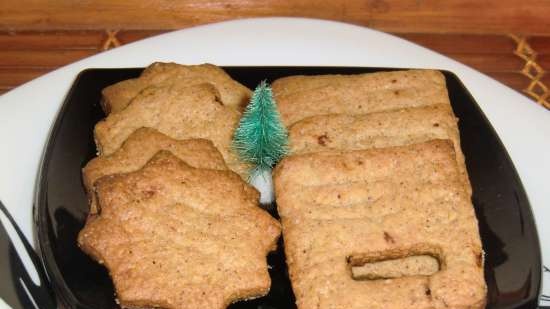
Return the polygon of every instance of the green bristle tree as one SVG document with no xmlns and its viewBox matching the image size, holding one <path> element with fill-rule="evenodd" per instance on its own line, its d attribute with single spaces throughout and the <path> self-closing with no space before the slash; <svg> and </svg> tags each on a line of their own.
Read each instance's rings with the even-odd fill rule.
<svg viewBox="0 0 550 309">
<path fill-rule="evenodd" d="M 256 88 L 235 132 L 233 142 L 233 146 L 243 161 L 253 165 L 249 175 L 250 179 L 268 171 L 288 153 L 288 133 L 281 121 L 279 113 L 270 87 L 266 81 L 262 81 Z"/>
</svg>

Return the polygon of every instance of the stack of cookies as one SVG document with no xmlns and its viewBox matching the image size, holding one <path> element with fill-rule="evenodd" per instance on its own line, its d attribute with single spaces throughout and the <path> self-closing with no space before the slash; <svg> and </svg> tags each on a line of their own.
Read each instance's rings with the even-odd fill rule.
<svg viewBox="0 0 550 309">
<path fill-rule="evenodd" d="M 250 97 L 250 90 L 230 78 L 222 69 L 209 64 L 190 66 L 167 63 L 155 63 L 147 68 L 139 78 L 121 82 L 104 89 L 102 106 L 108 116 L 96 125 L 94 135 L 99 155 L 83 168 L 83 182 L 89 196 L 90 214 L 78 238 L 79 247 L 108 269 L 116 290 L 117 301 L 124 308 L 224 308 L 234 301 L 262 296 L 270 290 L 270 279 L 267 269 L 266 254 L 275 249 L 280 230 L 279 223 L 258 206 L 259 193 L 242 179 L 246 176 L 247 167 L 239 161 L 231 149 L 231 139 L 243 109 Z"/>
<path fill-rule="evenodd" d="M 284 235 L 286 261 L 298 309 L 482 309 L 486 302 L 486 286 L 483 275 L 484 258 L 471 196 L 472 191 L 461 148 L 457 120 L 450 105 L 444 75 L 434 70 L 409 70 L 353 75 L 291 76 L 276 80 L 272 87 L 282 120 L 289 133 L 290 155 L 279 163 L 274 172 L 275 195 Z M 258 206 L 259 193 L 245 182 L 249 167 L 241 162 L 231 148 L 233 134 L 251 94 L 250 90 L 232 79 L 221 69 L 210 64 L 186 66 L 169 63 L 155 63 L 147 68 L 139 78 L 123 81 L 104 89 L 102 105 L 108 117 L 96 124 L 94 135 L 99 155 L 83 168 L 83 182 L 90 200 L 90 214 L 78 238 L 80 247 L 109 270 L 120 306 L 131 308 L 201 308 L 221 309 L 236 301 L 266 295 L 271 285 L 266 262 L 268 252 L 275 249 L 281 228 L 278 222 Z"/>
<path fill-rule="evenodd" d="M 289 131 L 291 154 L 278 165 L 274 173 L 275 194 L 282 225 L 289 274 L 299 309 L 330 309 L 485 308 L 486 288 L 483 275 L 483 253 L 471 197 L 471 189 L 461 150 L 457 122 L 450 105 L 444 77 L 440 72 L 429 70 L 411 70 L 355 75 L 290 76 L 274 81 L 273 89 L 283 121 Z"/>
</svg>

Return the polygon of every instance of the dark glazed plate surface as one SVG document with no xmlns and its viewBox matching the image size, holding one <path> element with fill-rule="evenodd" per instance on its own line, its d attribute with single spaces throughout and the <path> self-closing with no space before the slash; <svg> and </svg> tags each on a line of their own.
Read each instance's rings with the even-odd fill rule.
<svg viewBox="0 0 550 309">
<path fill-rule="evenodd" d="M 94 126 L 104 115 L 99 105 L 101 89 L 118 81 L 138 76 L 142 69 L 90 69 L 84 71 L 78 76 L 65 101 L 52 130 L 43 159 L 42 166 L 37 184 L 37 194 L 35 203 L 36 231 L 41 255 L 49 277 L 60 300 L 69 308 L 115 308 L 112 285 L 105 269 L 83 254 L 76 245 L 76 237 L 89 210 L 81 181 L 81 169 L 95 154 L 92 132 Z M 444 71 L 453 108 L 460 120 L 459 124 L 463 150 L 473 189 L 473 200 L 479 221 L 483 245 L 486 252 L 486 262 L 485 275 L 488 286 L 488 309 L 520 308 L 525 309 L 536 308 L 541 282 L 541 259 L 536 229 L 526 194 L 503 145 L 472 97 L 455 75 Z M 263 79 L 271 81 L 279 77 L 298 74 L 347 74 L 388 70 L 379 68 L 305 67 L 230 67 L 226 70 L 234 78 L 252 89 Z M 272 267 L 270 271 L 273 281 L 271 292 L 267 296 L 251 301 L 245 301 L 233 304 L 230 308 L 286 309 L 295 308 L 294 299 L 286 273 L 286 267 L 281 247 L 277 252 L 270 254 L 268 261 Z"/>
</svg>

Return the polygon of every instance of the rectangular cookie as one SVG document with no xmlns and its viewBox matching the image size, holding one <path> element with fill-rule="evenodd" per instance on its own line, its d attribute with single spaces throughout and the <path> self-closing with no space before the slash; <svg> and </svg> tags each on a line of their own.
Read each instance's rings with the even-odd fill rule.
<svg viewBox="0 0 550 309">
<path fill-rule="evenodd" d="M 177 157 L 193 167 L 200 168 L 222 170 L 227 170 L 223 158 L 211 141 L 203 139 L 199 139 L 177 140 L 169 137 L 151 128 L 140 128 L 132 133 L 126 140 L 119 149 L 110 155 L 102 156 L 97 157 L 88 162 L 82 171 L 83 183 L 88 195 L 90 203 L 90 215 L 95 215 L 97 212 L 97 208 L 95 196 L 93 192 L 93 185 L 96 180 L 107 175 L 132 172 L 140 169 L 158 152 L 162 150 L 169 151 Z"/>
<path fill-rule="evenodd" d="M 453 142 L 457 163 L 465 182 L 469 187 L 469 183 L 463 154 L 460 147 L 460 138 L 456 119 L 449 105 L 436 105 L 402 109 L 390 111 L 355 115 L 342 114 L 313 116 L 302 120 L 290 126 L 289 131 L 290 150 L 291 154 L 299 154 L 326 151 L 342 151 L 399 146 L 424 142 L 435 139 L 448 139 Z"/>
<path fill-rule="evenodd" d="M 110 114 L 103 120 L 96 124 L 94 132 L 95 141 L 100 155 L 108 155 L 114 153 L 133 132 L 142 127 L 150 127 L 174 139 L 182 139 L 201 138 L 211 140 L 222 155 L 229 168 L 246 178 L 248 167 L 240 162 L 231 147 L 233 133 L 240 119 L 240 113 L 233 108 L 223 105 L 220 101 L 219 93 L 213 85 L 207 83 L 190 86 L 175 85 L 162 87 L 149 87 L 136 96 L 124 110 Z"/>
<path fill-rule="evenodd" d="M 220 97 L 224 105 L 240 110 L 244 108 L 248 102 L 252 92 L 246 87 L 234 80 L 221 68 L 211 64 L 191 65 L 184 65 L 173 63 L 169 63 L 155 62 L 146 68 L 138 78 L 125 80 L 104 88 L 102 92 L 102 107 L 107 114 L 123 110 L 136 95 L 146 88 L 153 86 L 166 86 L 174 84 L 185 85 L 189 86 L 207 82 L 213 84 L 220 93 Z"/>
<path fill-rule="evenodd" d="M 82 250 L 107 268 L 114 284 L 118 303 L 124 308 L 158 308 L 175 309 L 190 308 L 223 309 L 233 302 L 266 295 L 270 288 L 270 278 L 266 261 L 267 252 L 275 249 L 280 230 L 279 223 L 258 206 L 258 193 L 233 172 L 193 168 L 167 151 L 160 151 L 141 169 L 133 172 L 102 177 L 96 183 L 96 193 L 101 212 L 86 222 L 78 237 L 78 243 Z"/>
<path fill-rule="evenodd" d="M 357 309 L 361 308 L 394 309 L 410 308 L 435 309 L 484 308 L 486 300 L 486 288 L 483 271 L 483 253 L 476 219 L 469 193 L 465 188 L 456 161 L 453 143 L 448 140 L 434 140 L 423 143 L 386 148 L 339 152 L 321 152 L 290 156 L 281 161 L 273 174 L 278 210 L 282 221 L 288 269 L 299 309 Z M 354 277 L 354 267 L 361 267 L 372 273 Z M 407 264 L 419 273 L 411 273 L 411 269 L 398 269 Z M 433 260 L 425 257 L 431 257 L 437 260 L 438 267 L 434 273 Z M 392 264 L 395 259 L 401 262 L 393 265 L 376 264 L 385 262 Z"/>
<path fill-rule="evenodd" d="M 412 107 L 442 104 L 446 105 L 450 104 L 443 74 L 434 70 L 406 70 L 402 71 L 381 72 L 351 75 L 290 76 L 278 79 L 271 85 L 284 125 L 289 126 L 302 119 L 316 115 L 337 114 L 361 114 Z"/>
</svg>

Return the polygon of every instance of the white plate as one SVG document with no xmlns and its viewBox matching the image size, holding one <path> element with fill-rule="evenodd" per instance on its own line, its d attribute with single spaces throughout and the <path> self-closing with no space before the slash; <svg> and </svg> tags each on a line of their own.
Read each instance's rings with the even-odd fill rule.
<svg viewBox="0 0 550 309">
<path fill-rule="evenodd" d="M 0 96 L 0 197 L 21 227 L 26 236 L 32 239 L 32 205 L 35 179 L 41 154 L 52 123 L 68 89 L 78 72 L 86 68 L 119 67 L 136 67 L 145 66 L 155 61 L 171 61 L 189 64 L 207 62 L 223 65 L 287 65 L 400 67 L 435 68 L 452 71 L 458 76 L 473 95 L 497 132 L 513 160 L 530 200 L 538 227 L 545 265 L 550 265 L 550 227 L 541 223 L 550 217 L 548 182 L 550 178 L 550 112 L 532 102 L 524 96 L 479 72 L 435 52 L 390 35 L 365 28 L 336 22 L 294 18 L 264 18 L 233 21 L 197 27 L 165 34 L 126 45 L 74 63 L 36 79 Z"/>
</svg>

